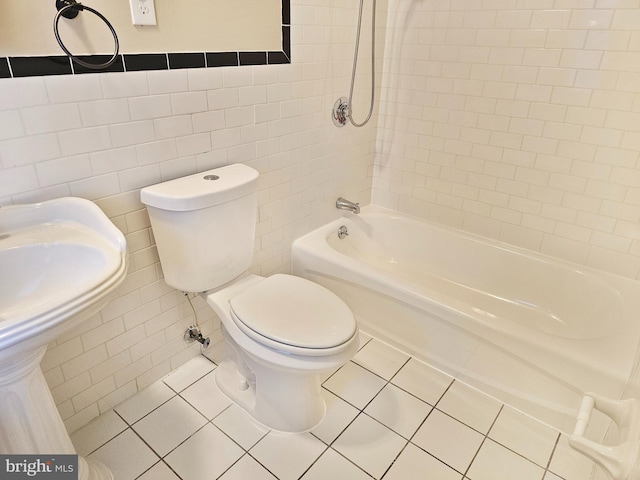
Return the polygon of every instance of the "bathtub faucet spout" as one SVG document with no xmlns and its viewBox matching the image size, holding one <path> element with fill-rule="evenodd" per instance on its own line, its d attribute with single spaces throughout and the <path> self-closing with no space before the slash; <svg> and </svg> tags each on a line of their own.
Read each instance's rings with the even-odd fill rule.
<svg viewBox="0 0 640 480">
<path fill-rule="evenodd" d="M 350 211 L 355 214 L 359 214 L 360 212 L 360 208 L 359 203 L 355 203 L 341 197 L 337 199 L 336 204 L 336 208 L 338 209 Z"/>
</svg>

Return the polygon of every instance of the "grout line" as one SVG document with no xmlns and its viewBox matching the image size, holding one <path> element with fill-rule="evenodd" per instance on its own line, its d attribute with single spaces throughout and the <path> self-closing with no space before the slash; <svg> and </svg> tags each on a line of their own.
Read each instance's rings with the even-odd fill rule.
<svg viewBox="0 0 640 480">
<path fill-rule="evenodd" d="M 503 402 L 485 434 L 470 426 L 451 415 L 439 409 L 438 406 L 446 395 L 459 380 L 453 378 L 440 395 L 433 405 L 419 397 L 392 383 L 398 375 L 414 357 L 409 356 L 393 375 L 387 380 L 359 363 L 351 361 L 354 365 L 386 381 L 384 385 L 361 409 L 352 404 L 337 394 L 323 386 L 323 391 L 336 397 L 357 410 L 355 417 L 330 441 L 323 440 L 313 433 L 309 432 L 313 437 L 321 441 L 325 446 L 324 450 L 305 470 L 298 478 L 302 478 L 330 449 L 336 453 L 370 477 L 372 476 L 332 446 L 344 433 L 361 415 L 365 415 L 396 434 L 406 441 L 403 447 L 397 454 L 381 476 L 381 479 L 385 477 L 410 444 L 424 452 L 434 459 L 455 471 L 462 474 L 465 479 L 483 446 L 489 440 L 539 467 L 544 468 L 543 476 L 550 472 L 549 468 L 553 457 L 557 449 L 562 432 L 558 432 L 554 445 L 545 467 L 493 439 L 489 435 L 506 406 Z M 183 397 L 181 393 L 213 372 L 207 372 L 179 392 L 163 381 L 164 385 L 168 387 L 174 394 L 168 399 L 132 423 L 127 422 L 119 412 L 113 409 L 116 414 L 124 423 L 127 427 L 95 449 L 92 453 L 130 429 L 153 453 L 159 460 L 141 474 L 142 476 L 161 461 L 180 478 L 178 474 L 165 461 L 166 456 L 172 453 L 208 425 L 209 423 L 242 449 L 243 454 L 220 475 L 223 475 L 239 462 L 246 454 L 277 478 L 279 478 L 249 452 L 271 432 L 270 429 L 248 448 L 243 447 L 221 428 L 212 422 L 231 407 L 232 403 L 217 414 L 210 420 Z M 459 471 L 413 442 L 417 433 L 435 410 L 483 435 L 483 439 L 469 464 L 464 472 Z M 156 452 L 133 427 L 136 424 L 177 396 L 193 410 L 205 419 L 206 423 L 192 433 L 163 456 Z M 390 384 L 416 399 L 433 407 L 408 439 L 381 421 L 364 411 Z M 323 384 L 342 368 L 341 366 L 327 378 Z M 364 348 L 373 339 L 369 339 L 360 349 Z M 215 363 L 208 359 L 214 366 Z"/>
<path fill-rule="evenodd" d="M 463 477 L 466 478 L 468 473 L 470 469 L 477 457 L 480 451 L 484 445 L 488 438 L 490 440 L 488 436 L 505 406 L 502 404 L 497 415 L 488 429 L 480 445 L 472 459 L 467 468 L 463 473 Z"/>
<path fill-rule="evenodd" d="M 140 478 L 147 473 L 156 466 L 161 463 L 165 465 L 169 470 L 175 474 L 178 479 L 182 480 L 182 478 L 169 464 L 165 462 L 163 458 L 162 457 L 159 461 L 153 464 L 146 470 L 136 477 L 134 478 L 138 479 Z"/>
<path fill-rule="evenodd" d="M 126 430 L 131 428 L 129 424 L 114 410 L 115 414 L 122 419 L 126 426 L 123 430 L 119 432 L 101 444 L 90 452 L 84 456 L 88 456 L 94 453 L 98 450 L 117 437 L 126 431 Z"/>
<path fill-rule="evenodd" d="M 303 471 L 301 475 L 298 476 L 298 479 L 302 479 L 304 476 L 318 461 L 330 448 L 331 447 L 327 446 L 326 447 L 318 457 Z"/>
<path fill-rule="evenodd" d="M 557 450 L 562 433 L 558 432 L 553 448 L 546 465 L 544 474 L 543 478 L 548 474 L 546 473 L 551 473 L 556 476 L 561 477 L 553 472 L 550 471 L 550 466 L 554 456 Z"/>
<path fill-rule="evenodd" d="M 256 458 L 248 451 L 245 454 L 251 457 L 254 461 L 260 465 L 275 478 L 279 480 L 279 477 L 266 466 Z"/>
</svg>

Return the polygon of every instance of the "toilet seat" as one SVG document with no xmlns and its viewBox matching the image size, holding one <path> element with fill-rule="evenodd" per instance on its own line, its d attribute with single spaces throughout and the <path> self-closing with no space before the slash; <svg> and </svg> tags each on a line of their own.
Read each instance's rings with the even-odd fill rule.
<svg viewBox="0 0 640 480">
<path fill-rule="evenodd" d="M 319 285 L 302 278 L 289 275 L 277 274 L 256 283 L 229 300 L 231 317 L 240 330 L 256 342 L 286 353 L 307 356 L 321 356 L 334 354 L 348 347 L 350 341 L 357 332 L 357 324 L 349 307 L 336 295 Z"/>
</svg>

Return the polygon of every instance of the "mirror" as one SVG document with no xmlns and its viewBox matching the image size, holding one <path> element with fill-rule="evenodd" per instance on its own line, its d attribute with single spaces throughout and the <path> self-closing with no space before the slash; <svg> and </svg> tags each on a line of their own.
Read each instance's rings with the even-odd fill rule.
<svg viewBox="0 0 640 480">
<path fill-rule="evenodd" d="M 188 10 L 183 3 L 172 0 L 155 0 L 157 26 L 133 26 L 128 1 L 84 0 L 87 6 L 101 13 L 113 26 L 118 35 L 121 57 L 108 71 L 152 70 L 170 68 L 187 68 L 276 63 L 290 63 L 289 0 L 242 0 L 231 2 L 224 0 L 191 0 Z M 46 0 L 47 4 L 39 7 L 23 0 L 4 0 L 4 10 L 0 20 L 0 54 L 7 59 L 0 58 L 0 77 L 4 76 L 2 67 L 3 59 L 8 65 L 11 76 L 22 76 L 86 72 L 82 67 L 66 65 L 66 56 L 57 43 L 53 33 L 53 20 L 57 12 L 54 0 Z M 114 54 L 114 37 L 104 21 L 85 9 L 74 19 L 61 18 L 59 22 L 60 37 L 69 51 L 82 58 L 95 56 L 95 63 L 100 63 Z"/>
</svg>

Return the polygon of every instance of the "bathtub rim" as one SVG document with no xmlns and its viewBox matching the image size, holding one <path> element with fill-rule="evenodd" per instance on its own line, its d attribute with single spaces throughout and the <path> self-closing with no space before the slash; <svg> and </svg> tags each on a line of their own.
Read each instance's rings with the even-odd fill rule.
<svg viewBox="0 0 640 480">
<path fill-rule="evenodd" d="M 364 218 L 368 215 L 385 215 L 423 224 L 442 232 L 463 237 L 480 242 L 530 258 L 565 267 L 585 275 L 596 276 L 614 285 L 614 290 L 619 293 L 625 317 L 618 322 L 619 332 L 624 329 L 625 335 L 612 335 L 604 337 L 612 351 L 603 351 L 592 357 L 589 348 L 590 340 L 575 340 L 563 337 L 557 337 L 541 331 L 523 326 L 520 335 L 515 336 L 516 340 L 531 343 L 531 336 L 536 337 L 535 345 L 554 356 L 566 346 L 561 344 L 566 341 L 578 346 L 576 352 L 569 355 L 573 361 L 578 356 L 587 360 L 589 368 L 606 375 L 628 381 L 637 374 L 640 355 L 640 321 L 633 322 L 633 312 L 640 312 L 640 281 L 562 259 L 431 221 L 374 205 L 368 205 L 362 208 L 360 216 Z M 292 246 L 292 266 L 294 274 L 303 276 L 300 271 L 309 270 L 321 275 L 329 274 L 314 267 L 319 262 L 328 262 L 333 265 L 338 265 L 327 258 L 327 250 L 340 258 L 339 268 L 347 274 L 342 279 L 375 291 L 383 291 L 389 285 L 402 294 L 400 299 L 416 308 L 424 308 L 424 302 L 413 292 L 407 291 L 405 283 L 389 279 L 389 273 L 368 264 L 374 275 L 363 283 L 358 270 L 359 261 L 332 248 L 327 241 L 328 236 L 335 234 L 340 225 L 359 221 L 357 216 L 350 214 L 344 214 L 337 218 L 296 239 Z M 447 321 L 451 315 L 452 309 L 446 305 L 436 302 L 426 311 Z M 500 335 L 505 334 L 484 321 L 483 326 Z M 624 349 L 615 348 L 619 340 L 623 343 Z M 621 362 L 624 366 L 622 373 L 618 367 Z M 611 362 L 613 356 L 618 356 L 615 362 Z M 464 311 L 455 313 L 465 316 Z M 303 250 L 305 257 L 301 257 Z M 477 335 L 476 331 L 470 333 Z"/>
</svg>

